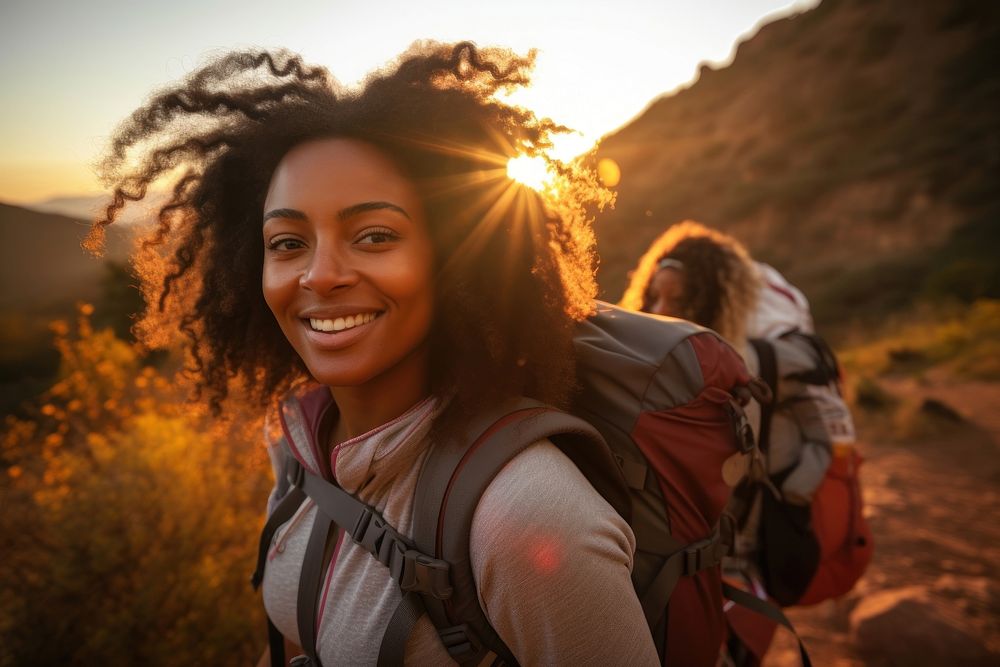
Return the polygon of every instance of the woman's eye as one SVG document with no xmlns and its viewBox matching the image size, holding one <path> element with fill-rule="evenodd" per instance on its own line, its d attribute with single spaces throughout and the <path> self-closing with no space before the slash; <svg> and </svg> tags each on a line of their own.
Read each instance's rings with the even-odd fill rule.
<svg viewBox="0 0 1000 667">
<path fill-rule="evenodd" d="M 391 242 L 400 239 L 399 235 L 390 229 L 386 228 L 376 228 L 366 230 L 359 235 L 355 243 L 366 245 L 382 244 Z"/>
<path fill-rule="evenodd" d="M 274 251 L 284 251 L 295 250 L 303 247 L 302 242 L 297 239 L 288 237 L 280 237 L 270 241 L 267 246 L 268 249 Z"/>
</svg>

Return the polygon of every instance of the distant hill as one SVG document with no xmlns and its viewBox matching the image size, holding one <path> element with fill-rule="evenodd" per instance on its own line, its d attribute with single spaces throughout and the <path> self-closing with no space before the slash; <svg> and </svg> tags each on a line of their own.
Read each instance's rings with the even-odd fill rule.
<svg viewBox="0 0 1000 667">
<path fill-rule="evenodd" d="M 52 213 L 90 222 L 103 211 L 110 201 L 110 195 L 98 195 L 66 196 L 54 197 L 32 203 L 22 204 L 23 208 L 45 213 Z M 167 199 L 167 194 L 152 191 L 146 199 L 141 202 L 128 204 L 118 218 L 118 222 L 129 224 L 149 220 Z"/>
<path fill-rule="evenodd" d="M 654 101 L 640 117 L 602 142 L 597 157 L 615 159 L 622 171 L 616 208 L 599 215 L 597 230 L 602 261 L 600 280 L 606 298 L 619 299 L 634 261 L 667 225 L 690 218 L 724 229 L 746 242 L 754 256 L 774 263 L 811 295 L 820 321 L 838 320 L 860 312 L 882 312 L 928 294 L 948 293 L 967 299 L 982 295 L 1000 296 L 1000 23 L 1000 3 L 967 0 L 913 3 L 906 0 L 825 0 L 813 10 L 768 24 L 739 46 L 732 65 L 716 70 L 703 64 L 697 81 L 686 89 Z"/>
<path fill-rule="evenodd" d="M 62 215 L 76 219 L 90 221 L 99 213 L 101 208 L 107 204 L 109 197 L 102 195 L 93 195 L 91 196 L 62 196 L 49 198 L 41 201 L 24 204 L 21 206 L 35 211 Z"/>
<path fill-rule="evenodd" d="M 101 277 L 105 274 L 105 262 L 88 254 L 80 245 L 88 230 L 90 223 L 60 215 L 42 213 L 15 206 L 0 204 L 0 231 L 5 241 L 0 248 L 0 312 L 17 310 L 35 313 L 57 313 L 79 300 L 93 300 L 99 295 Z M 124 262 L 127 250 L 127 234 L 120 229 L 109 231 L 106 258 Z"/>
</svg>

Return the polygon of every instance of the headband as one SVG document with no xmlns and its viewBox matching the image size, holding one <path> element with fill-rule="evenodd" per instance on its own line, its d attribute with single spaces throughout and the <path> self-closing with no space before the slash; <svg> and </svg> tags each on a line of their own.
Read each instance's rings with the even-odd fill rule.
<svg viewBox="0 0 1000 667">
<path fill-rule="evenodd" d="M 656 265 L 657 270 L 667 269 L 668 268 L 680 271 L 684 271 L 684 265 L 680 260 L 667 257 L 659 260 Z"/>
</svg>

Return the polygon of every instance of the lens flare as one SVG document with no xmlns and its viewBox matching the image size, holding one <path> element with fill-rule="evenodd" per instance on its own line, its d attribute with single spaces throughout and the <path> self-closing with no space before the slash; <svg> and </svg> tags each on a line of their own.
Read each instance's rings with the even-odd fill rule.
<svg viewBox="0 0 1000 667">
<path fill-rule="evenodd" d="M 621 178 L 621 171 L 617 162 L 609 158 L 604 158 L 599 161 L 598 166 L 598 175 L 603 185 L 610 188 L 617 186 Z"/>
<path fill-rule="evenodd" d="M 543 157 L 522 155 L 509 160 L 507 164 L 507 173 L 510 178 L 526 186 L 539 191 L 543 189 L 550 177 L 547 164 Z"/>
</svg>

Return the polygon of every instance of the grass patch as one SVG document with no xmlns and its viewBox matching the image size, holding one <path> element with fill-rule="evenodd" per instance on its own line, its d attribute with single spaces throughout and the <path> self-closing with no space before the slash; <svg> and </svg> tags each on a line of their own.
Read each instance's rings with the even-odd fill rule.
<svg viewBox="0 0 1000 667">
<path fill-rule="evenodd" d="M 816 326 L 830 339 L 839 343 L 845 339 L 844 332 L 853 326 L 864 326 L 866 332 L 888 330 L 883 325 L 888 315 L 899 313 L 907 325 L 915 316 L 922 321 L 941 321 L 941 312 L 953 314 L 962 310 L 955 302 L 968 306 L 979 301 L 987 302 L 1000 300 L 1000 264 L 995 260 L 1000 244 L 1000 209 L 995 206 L 978 214 L 953 231 L 949 239 L 939 246 L 909 255 L 882 260 L 866 265 L 819 275 L 799 286 L 809 294 Z M 913 303 L 927 303 L 926 311 L 914 312 Z"/>
<path fill-rule="evenodd" d="M 846 346 L 840 356 L 843 365 L 850 374 L 867 380 L 872 386 L 867 387 L 874 406 L 878 404 L 877 385 L 870 379 L 886 375 L 919 375 L 934 367 L 946 365 L 958 376 L 968 379 L 1000 381 L 1000 301 L 983 299 L 958 310 L 939 307 L 929 312 L 925 310 L 910 315 L 909 321 L 887 325 L 882 334 L 876 335 L 874 341 Z"/>
</svg>

